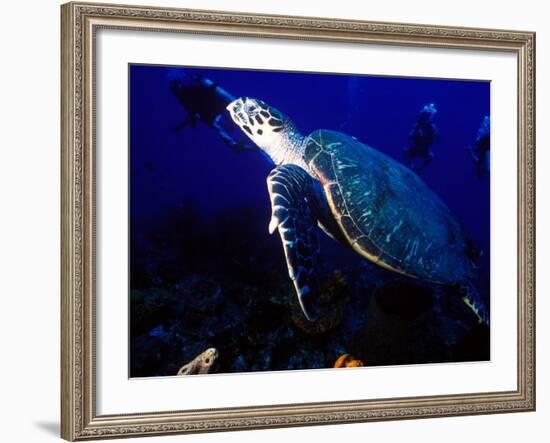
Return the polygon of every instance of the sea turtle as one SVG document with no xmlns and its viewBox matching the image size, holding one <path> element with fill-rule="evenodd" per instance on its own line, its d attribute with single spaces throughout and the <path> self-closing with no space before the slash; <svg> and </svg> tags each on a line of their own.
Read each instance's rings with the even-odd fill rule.
<svg viewBox="0 0 550 443">
<path fill-rule="evenodd" d="M 278 229 L 283 245 L 290 277 L 294 284 L 301 307 L 308 320 L 316 319 L 315 302 L 317 289 L 316 270 L 319 243 L 316 225 L 320 226 L 329 236 L 380 266 L 405 275 L 432 282 L 459 287 L 461 296 L 482 322 L 488 323 L 488 310 L 471 282 L 475 272 L 474 256 L 471 246 L 460 225 L 440 198 L 410 169 L 380 152 L 343 133 L 322 129 L 315 130 L 308 136 L 303 136 L 289 117 L 260 100 L 242 97 L 229 104 L 227 108 L 235 122 L 248 136 L 276 165 L 266 179 L 273 213 L 268 227 L 271 234 Z"/>
</svg>

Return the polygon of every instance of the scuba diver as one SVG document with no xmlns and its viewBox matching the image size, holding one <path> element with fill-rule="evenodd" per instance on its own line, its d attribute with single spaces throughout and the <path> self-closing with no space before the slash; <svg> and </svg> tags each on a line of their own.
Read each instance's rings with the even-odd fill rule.
<svg viewBox="0 0 550 443">
<path fill-rule="evenodd" d="M 490 169 L 490 120 L 489 116 L 485 116 L 478 130 L 477 136 L 474 145 L 467 148 L 476 164 L 476 168 L 478 177 L 488 176 Z"/>
<path fill-rule="evenodd" d="M 434 155 L 430 148 L 439 134 L 439 132 L 432 120 L 437 112 L 437 110 L 432 102 L 423 107 L 412 130 L 409 134 L 409 146 L 403 149 L 406 164 L 417 173 L 421 171 L 430 164 L 433 159 Z M 419 162 L 415 161 L 420 158 Z"/>
<path fill-rule="evenodd" d="M 234 125 L 227 115 L 226 106 L 236 99 L 230 94 L 211 80 L 199 74 L 192 74 L 184 73 L 176 76 L 170 80 L 170 91 L 186 111 L 186 118 L 173 129 L 178 132 L 189 125 L 194 129 L 199 121 L 214 129 L 220 136 L 234 151 L 239 152 L 249 149 L 255 149 L 255 145 L 251 144 L 242 132 L 234 130 Z M 231 132 L 236 133 L 234 137 Z"/>
</svg>

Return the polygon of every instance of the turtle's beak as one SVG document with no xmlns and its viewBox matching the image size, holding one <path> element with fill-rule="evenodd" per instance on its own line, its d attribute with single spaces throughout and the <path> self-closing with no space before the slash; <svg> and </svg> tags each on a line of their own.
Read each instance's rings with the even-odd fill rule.
<svg viewBox="0 0 550 443">
<path fill-rule="evenodd" d="M 242 98 L 237 98 L 229 103 L 226 107 L 227 110 L 231 112 L 235 111 L 237 109 L 242 107 L 243 102 Z"/>
<path fill-rule="evenodd" d="M 228 104 L 226 108 L 229 112 L 233 120 L 238 124 L 242 123 L 245 119 L 243 118 L 245 117 L 243 112 L 244 106 L 244 101 L 246 98 L 239 98 L 234 100 Z"/>
</svg>

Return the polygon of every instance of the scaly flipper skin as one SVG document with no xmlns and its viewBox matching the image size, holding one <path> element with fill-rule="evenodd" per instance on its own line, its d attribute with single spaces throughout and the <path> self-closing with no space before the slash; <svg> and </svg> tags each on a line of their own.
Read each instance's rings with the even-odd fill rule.
<svg viewBox="0 0 550 443">
<path fill-rule="evenodd" d="M 465 283 L 460 285 L 460 292 L 462 296 L 462 299 L 467 306 L 471 309 L 478 318 L 478 322 L 489 326 L 489 311 L 486 305 L 482 299 L 479 293 L 473 284 L 469 283 Z"/>
<path fill-rule="evenodd" d="M 267 181 L 272 208 L 272 215 L 268 231 L 272 233 L 278 228 L 284 250 L 290 277 L 293 281 L 300 305 L 307 319 L 313 322 L 316 318 L 315 303 L 318 292 L 318 283 L 316 273 L 316 267 L 319 250 L 319 243 L 317 229 L 317 218 L 315 214 L 315 199 L 313 178 L 299 166 L 287 164 L 275 168 L 268 176 Z"/>
</svg>

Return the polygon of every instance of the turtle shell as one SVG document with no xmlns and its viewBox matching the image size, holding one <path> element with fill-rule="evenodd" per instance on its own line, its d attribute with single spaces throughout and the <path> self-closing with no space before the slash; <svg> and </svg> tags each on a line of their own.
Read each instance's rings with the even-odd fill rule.
<svg viewBox="0 0 550 443">
<path fill-rule="evenodd" d="M 440 198 L 411 170 L 384 154 L 342 133 L 326 130 L 316 130 L 308 137 L 304 158 L 308 166 L 322 184 L 333 215 L 351 247 L 363 256 L 382 266 L 407 275 L 439 283 L 450 284 L 464 282 L 471 278 L 474 268 L 468 241 L 460 225 Z"/>
</svg>

